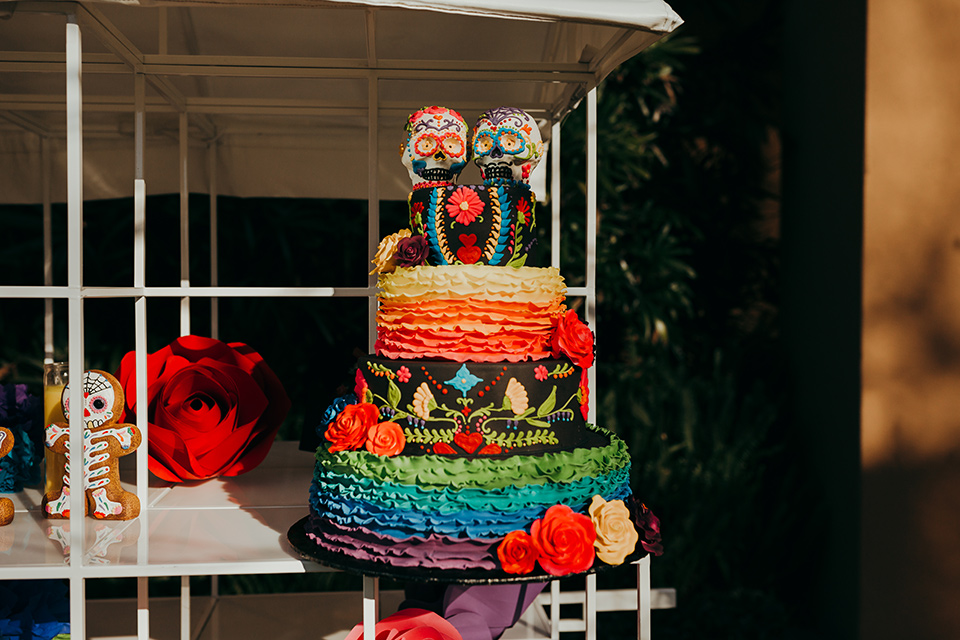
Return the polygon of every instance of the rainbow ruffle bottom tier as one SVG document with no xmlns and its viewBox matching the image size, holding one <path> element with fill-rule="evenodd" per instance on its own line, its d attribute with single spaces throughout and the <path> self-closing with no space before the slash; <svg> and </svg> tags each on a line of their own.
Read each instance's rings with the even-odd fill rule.
<svg viewBox="0 0 960 640">
<path fill-rule="evenodd" d="M 382 457 L 363 451 L 329 452 L 321 446 L 310 492 L 310 514 L 306 523 L 307 536 L 322 551 L 376 566 L 451 571 L 498 570 L 496 548 L 509 532 L 528 528 L 552 506 L 562 503 L 583 514 L 595 494 L 611 501 L 629 497 L 630 460 L 624 442 L 611 433 L 591 425 L 591 443 L 585 447 L 562 452 L 502 458 L 455 458 L 437 455 Z"/>
</svg>

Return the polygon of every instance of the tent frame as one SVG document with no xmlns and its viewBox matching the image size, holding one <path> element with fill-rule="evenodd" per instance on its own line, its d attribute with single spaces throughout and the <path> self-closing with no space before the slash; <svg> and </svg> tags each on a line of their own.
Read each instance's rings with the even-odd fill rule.
<svg viewBox="0 0 960 640">
<path fill-rule="evenodd" d="M 551 135 L 551 265 L 560 267 L 560 122 L 569 106 L 586 99 L 586 138 L 586 285 L 569 289 L 567 295 L 585 297 L 585 320 L 596 328 L 597 148 L 597 69 L 589 63 L 541 63 L 522 70 L 491 71 L 489 63 L 382 61 L 377 58 L 375 9 L 366 9 L 367 60 L 239 56 L 187 56 L 166 54 L 167 10 L 160 7 L 160 54 L 143 54 L 94 6 L 80 2 L 40 2 L 20 3 L 16 11 L 51 13 L 66 17 L 64 54 L 4 52 L 0 69 L 36 73 L 66 72 L 66 127 L 64 132 L 49 130 L 22 111 L 63 111 L 63 100 L 37 95 L 0 98 L 0 117 L 39 137 L 43 170 L 44 285 L 40 287 L 0 286 L 0 297 L 45 299 L 45 363 L 53 360 L 53 299 L 68 300 L 69 379 L 81 380 L 84 360 L 84 300 L 94 298 L 133 298 L 135 307 L 136 388 L 146 388 L 146 303 L 149 298 L 181 298 L 180 335 L 191 333 L 190 298 L 210 298 L 212 315 L 211 336 L 218 337 L 218 297 L 367 297 L 371 349 L 375 338 L 376 280 L 371 276 L 366 287 L 219 287 L 217 268 L 217 209 L 216 152 L 220 135 L 209 114 L 292 115 L 314 116 L 366 114 L 368 126 L 368 254 L 373 255 L 379 242 L 378 113 L 408 111 L 408 105 L 380 102 L 379 80 L 437 80 L 458 79 L 568 83 L 559 102 L 526 105 L 527 110 L 548 122 Z M 83 285 L 83 137 L 116 133 L 83 127 L 83 111 L 119 112 L 133 110 L 135 155 L 134 200 L 134 278 L 132 287 L 92 287 Z M 172 111 L 178 114 L 180 197 L 180 286 L 146 287 L 145 230 L 147 185 L 143 175 L 147 114 Z M 337 78 L 367 79 L 367 102 L 362 105 L 333 99 L 323 104 L 308 100 L 187 98 L 165 77 L 177 75 L 202 77 Z M 189 265 L 188 164 L 191 139 L 206 146 L 209 179 L 211 240 L 211 287 L 191 286 Z M 52 285 L 51 214 L 49 140 L 63 135 L 67 143 L 67 286 Z M 70 612 L 74 638 L 85 638 L 85 579 L 91 576 L 81 553 L 71 553 L 69 562 Z M 134 94 L 128 98 L 82 96 L 82 73 L 134 74 Z M 638 638 L 650 638 L 650 569 L 648 557 L 638 564 Z M 378 612 L 379 584 L 376 578 L 364 577 L 364 640 L 372 640 Z M 142 505 L 141 526 L 146 528 L 149 512 L 146 446 L 136 451 L 136 491 Z M 72 547 L 84 550 L 84 491 L 70 495 Z M 149 607 L 146 575 L 138 579 L 138 638 L 149 639 Z M 596 640 L 596 577 L 588 576 L 585 606 L 586 639 Z M 190 638 L 190 581 L 183 575 L 181 585 L 181 638 Z M 82 34 L 90 34 L 107 47 L 111 54 L 82 54 Z M 70 445 L 73 452 L 83 450 L 81 421 L 75 414 L 70 420 Z M 70 399 L 72 406 L 82 406 L 81 385 L 72 385 Z M 71 486 L 80 486 L 83 478 L 80 464 L 70 470 Z M 136 417 L 145 443 L 149 427 L 145 411 Z M 615 47 L 631 33 L 623 27 L 606 47 Z M 559 607 L 552 607 L 554 638 L 560 633 Z M 148 535 L 141 535 L 138 553 L 146 557 Z M 554 581 L 552 596 L 559 602 L 559 585 Z M 147 100 L 147 86 L 160 95 Z M 595 389 L 595 370 L 589 370 L 590 383 Z M 595 405 L 591 405 L 589 420 L 595 421 Z"/>
</svg>

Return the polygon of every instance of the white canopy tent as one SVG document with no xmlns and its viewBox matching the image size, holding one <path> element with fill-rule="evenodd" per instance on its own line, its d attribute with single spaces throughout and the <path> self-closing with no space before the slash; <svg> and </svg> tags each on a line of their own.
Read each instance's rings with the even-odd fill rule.
<svg viewBox="0 0 960 640">
<path fill-rule="evenodd" d="M 175 193 L 180 190 L 178 166 L 180 115 L 187 115 L 190 191 L 208 191 L 210 162 L 197 154 L 208 148 L 215 150 L 217 189 L 221 195 L 367 198 L 368 136 L 376 133 L 380 198 L 405 199 L 410 184 L 396 153 L 406 115 L 423 105 L 439 104 L 460 110 L 469 124 L 485 109 L 501 105 L 520 106 L 540 118 L 545 134 L 612 70 L 679 24 L 678 16 L 661 0 L 553 0 L 522 3 L 431 1 L 285 2 L 281 0 L 198 2 L 0 2 L 0 203 L 37 203 L 43 199 L 43 174 L 51 174 L 50 199 L 65 201 L 64 15 L 73 14 L 83 31 L 84 198 L 95 199 L 131 196 L 133 189 L 136 76 L 146 79 L 144 173 L 150 193 Z M 48 141 L 49 164 L 45 173 L 41 160 L 41 140 Z M 373 104 L 379 118 L 368 119 Z"/>
<path fill-rule="evenodd" d="M 190 287 L 187 194 L 207 191 L 211 196 L 211 228 L 216 229 L 216 195 L 367 199 L 370 254 L 380 239 L 378 202 L 406 198 L 410 183 L 396 153 L 404 121 L 411 111 L 432 103 L 458 109 L 471 124 L 483 110 L 502 105 L 521 107 L 537 117 L 551 148 L 554 169 L 549 192 L 558 193 L 559 122 L 587 98 L 587 285 L 568 293 L 586 297 L 586 320 L 593 325 L 595 296 L 593 239 L 596 229 L 596 85 L 618 65 L 681 24 L 678 16 L 662 0 L 529 0 L 520 7 L 504 1 L 279 0 L 105 0 L 100 2 L 0 0 L 0 204 L 42 204 L 48 232 L 51 202 L 67 202 L 67 286 L 54 286 L 49 275 L 49 233 L 44 287 L 5 286 L 0 278 L 0 298 L 47 298 L 47 357 L 52 356 L 52 298 L 68 300 L 70 378 L 80 380 L 83 360 L 83 300 L 91 297 L 133 298 L 136 312 L 137 388 L 146 387 L 146 298 L 181 298 L 181 333 L 190 332 L 189 297 L 212 299 L 215 338 L 217 297 L 366 296 L 375 311 L 375 287 L 355 288 L 218 288 L 214 245 L 210 287 Z M 134 273 L 132 287 L 95 288 L 82 283 L 83 201 L 134 196 Z M 137 565 L 105 573 L 92 567 L 81 553 L 72 553 L 65 574 L 53 566 L 10 571 L 0 564 L 0 577 L 68 577 L 71 584 L 71 617 L 76 638 L 85 638 L 84 580 L 90 576 L 129 575 L 139 579 L 140 637 L 149 638 L 146 576 L 251 571 L 247 566 L 148 564 L 149 535 L 140 537 Z M 145 287 L 144 228 L 146 194 L 181 194 L 181 286 Z M 86 550 L 81 493 L 71 495 L 73 547 Z M 141 504 L 148 505 L 146 447 L 137 450 L 137 491 Z M 553 264 L 558 265 L 559 198 L 553 198 Z M 286 557 L 255 571 L 293 572 Z M 71 450 L 82 451 L 82 429 L 71 429 Z M 364 618 L 372 638 L 374 608 L 365 603 Z M 80 407 L 80 385 L 74 385 L 69 402 Z M 79 464 L 70 472 L 73 486 L 81 485 Z M 137 421 L 145 441 L 148 427 L 144 412 Z M 646 573 L 646 606 L 649 610 L 649 577 Z M 547 193 L 541 170 L 539 193 Z"/>
</svg>

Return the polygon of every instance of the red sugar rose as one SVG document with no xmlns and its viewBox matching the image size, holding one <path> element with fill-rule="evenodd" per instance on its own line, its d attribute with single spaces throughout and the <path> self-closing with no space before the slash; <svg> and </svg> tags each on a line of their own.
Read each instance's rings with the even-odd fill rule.
<svg viewBox="0 0 960 640">
<path fill-rule="evenodd" d="M 543 518 L 534 522 L 530 532 L 539 554 L 539 563 L 547 573 L 557 576 L 586 571 L 594 563 L 596 533 L 592 521 L 588 516 L 574 512 L 571 508 L 565 505 L 556 505 L 549 508 Z"/>
<path fill-rule="evenodd" d="M 531 536 L 523 530 L 509 532 L 497 549 L 497 554 L 504 572 L 515 574 L 527 574 L 533 571 L 538 557 L 538 551 Z"/>
<path fill-rule="evenodd" d="M 290 408 L 290 402 L 280 381 L 258 353 L 243 343 L 226 343 L 210 338 L 190 335 L 178 338 L 166 347 L 147 356 L 147 383 L 146 402 L 139 403 L 135 385 L 136 353 L 132 350 L 124 356 L 116 375 L 124 390 L 126 406 L 119 422 L 135 422 L 137 410 L 147 410 L 149 423 L 148 469 L 159 478 L 173 482 L 200 480 L 221 476 L 235 476 L 250 470 L 259 464 L 267 454 L 279 428 Z"/>
<path fill-rule="evenodd" d="M 585 369 L 590 367 L 593 363 L 594 357 L 594 338 L 593 333 L 578 317 L 575 310 L 570 309 L 559 317 L 559 321 L 553 336 L 551 347 L 553 356 L 557 357 L 561 354 L 566 355 L 577 365 Z"/>
<path fill-rule="evenodd" d="M 404 434 L 402 428 L 397 423 L 388 421 L 379 423 L 369 427 L 365 444 L 366 450 L 376 455 L 391 457 L 397 455 L 403 451 L 406 443 Z"/>
<path fill-rule="evenodd" d="M 329 452 L 334 452 L 346 450 L 356 450 L 364 447 L 367 439 L 368 429 L 376 424 L 379 419 L 379 411 L 376 406 L 370 403 L 362 403 L 347 405 L 344 409 L 329 425 L 324 434 L 325 439 L 331 442 Z"/>
</svg>

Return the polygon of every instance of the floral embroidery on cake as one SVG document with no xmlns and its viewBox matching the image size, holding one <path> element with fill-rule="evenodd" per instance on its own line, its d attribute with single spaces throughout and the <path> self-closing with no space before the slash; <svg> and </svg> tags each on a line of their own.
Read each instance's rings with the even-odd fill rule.
<svg viewBox="0 0 960 640">
<path fill-rule="evenodd" d="M 518 223 L 522 219 L 522 224 L 529 226 L 532 221 L 532 209 L 529 202 L 525 199 L 521 198 L 516 202 L 516 209 L 518 213 Z"/>
<path fill-rule="evenodd" d="M 472 189 L 468 187 L 459 187 L 449 197 L 446 205 L 446 209 L 449 215 L 454 218 L 456 222 L 465 225 L 469 225 L 476 221 L 483 221 L 482 213 L 484 205 L 478 194 Z"/>
<path fill-rule="evenodd" d="M 418 234 L 423 234 L 423 220 L 424 204 L 420 201 L 410 204 L 410 200 L 412 199 L 412 192 L 408 198 L 408 203 L 411 216 L 410 217 L 411 229 Z"/>
<path fill-rule="evenodd" d="M 524 386 L 514 378 L 510 378 L 507 384 L 505 394 L 506 400 L 509 400 L 509 407 L 515 415 L 521 415 L 528 409 L 529 403 L 527 392 Z M 555 399 L 555 389 L 553 396 Z"/>
<path fill-rule="evenodd" d="M 545 366 L 539 364 L 534 371 L 535 378 L 539 381 L 545 381 L 549 375 L 548 371 Z"/>
<path fill-rule="evenodd" d="M 409 369 L 405 366 L 401 366 L 397 373 L 397 378 L 401 383 L 405 383 L 409 381 L 411 377 L 411 373 Z"/>
<path fill-rule="evenodd" d="M 413 413 L 420 418 L 425 420 L 430 418 L 430 411 L 438 406 L 432 392 L 425 381 L 419 386 L 414 394 L 412 409 Z"/>
<path fill-rule="evenodd" d="M 455 429 L 415 429 L 405 428 L 403 431 L 406 441 L 415 444 L 420 444 L 433 445 L 437 443 L 448 443 L 454 440 Z M 452 449 L 449 453 L 456 453 Z"/>
<path fill-rule="evenodd" d="M 392 380 L 399 374 L 393 372 L 391 369 L 381 364 L 369 361 L 367 363 L 367 369 L 374 375 L 378 377 L 386 377 Z"/>
<path fill-rule="evenodd" d="M 479 383 L 484 381 L 480 378 L 471 373 L 464 363 L 458 370 L 453 378 L 443 382 L 461 392 L 464 396 Z"/>
<path fill-rule="evenodd" d="M 559 441 L 553 431 L 548 429 L 534 429 L 521 432 L 495 433 L 488 429 L 481 427 L 481 430 L 486 438 L 491 444 L 495 444 L 504 449 L 509 449 L 541 445 L 558 445 Z"/>
</svg>

